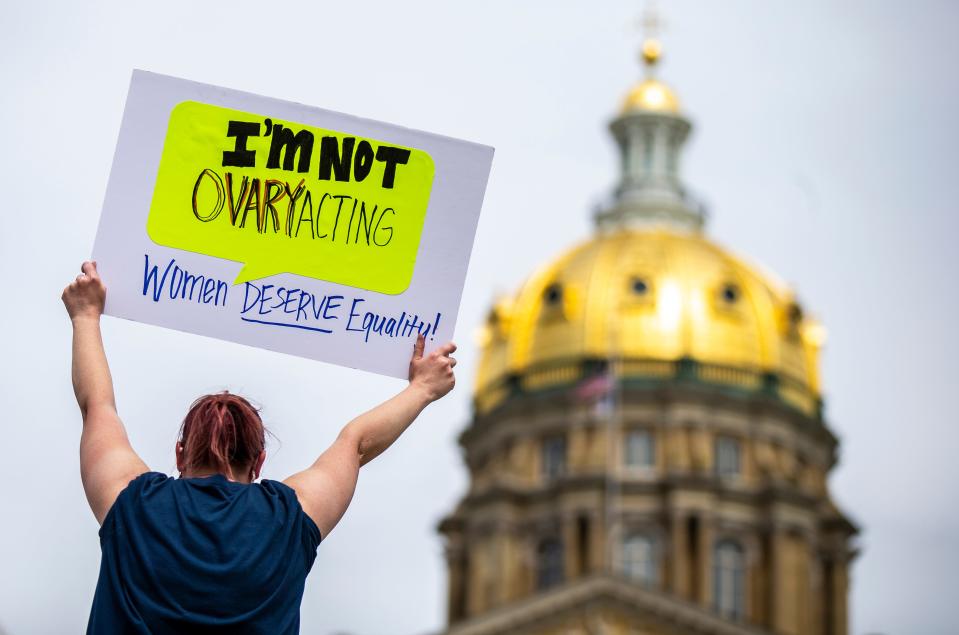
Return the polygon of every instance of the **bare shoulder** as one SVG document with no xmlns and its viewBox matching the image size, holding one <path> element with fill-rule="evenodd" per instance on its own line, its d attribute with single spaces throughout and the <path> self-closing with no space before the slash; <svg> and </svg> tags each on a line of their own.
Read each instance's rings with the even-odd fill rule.
<svg viewBox="0 0 959 635">
<path fill-rule="evenodd" d="M 287 478 L 282 482 L 293 489 L 304 511 L 316 523 L 324 539 L 340 520 L 348 507 L 354 493 L 360 465 L 355 443 L 339 437 L 310 467 Z"/>
<path fill-rule="evenodd" d="M 91 409 L 86 416 L 80 445 L 81 465 L 81 479 L 88 502 L 97 520 L 101 525 L 120 492 L 134 479 L 150 470 L 131 447 L 123 426 L 113 408 L 109 407 Z"/>
</svg>

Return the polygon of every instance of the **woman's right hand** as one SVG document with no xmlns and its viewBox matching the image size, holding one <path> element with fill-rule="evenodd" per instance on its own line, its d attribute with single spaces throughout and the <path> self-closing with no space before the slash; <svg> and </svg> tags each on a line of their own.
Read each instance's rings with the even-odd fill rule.
<svg viewBox="0 0 959 635">
<path fill-rule="evenodd" d="M 64 289 L 61 298 L 71 319 L 75 321 L 79 318 L 87 318 L 98 319 L 103 312 L 104 308 L 106 289 L 98 274 L 95 262 L 85 261 L 81 267 L 82 273 Z"/>
<path fill-rule="evenodd" d="M 409 378 L 410 384 L 424 390 L 428 398 L 432 401 L 439 399 L 451 391 L 455 384 L 455 376 L 452 368 L 456 365 L 456 360 L 450 356 L 457 348 L 454 343 L 449 342 L 432 351 L 424 357 L 425 339 L 421 333 L 417 338 L 409 368 Z"/>
</svg>

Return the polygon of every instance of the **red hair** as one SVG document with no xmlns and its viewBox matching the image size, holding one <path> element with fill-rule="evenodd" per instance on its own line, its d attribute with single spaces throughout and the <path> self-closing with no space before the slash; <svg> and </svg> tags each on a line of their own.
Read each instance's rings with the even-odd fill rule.
<svg viewBox="0 0 959 635">
<path fill-rule="evenodd" d="M 183 448 L 182 471 L 211 468 L 224 473 L 242 473 L 250 470 L 265 446 L 265 429 L 257 409 L 242 397 L 225 391 L 219 393 L 202 396 L 192 404 L 181 426 L 179 438 Z"/>
</svg>

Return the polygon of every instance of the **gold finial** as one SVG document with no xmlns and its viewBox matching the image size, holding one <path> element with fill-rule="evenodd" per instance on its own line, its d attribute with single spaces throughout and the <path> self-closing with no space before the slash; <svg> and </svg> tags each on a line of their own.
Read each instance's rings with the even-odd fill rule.
<svg viewBox="0 0 959 635">
<path fill-rule="evenodd" d="M 645 67 L 645 77 L 631 89 L 623 103 L 621 110 L 623 114 L 634 112 L 664 112 L 677 115 L 680 111 L 679 101 L 671 89 L 656 77 L 655 68 L 662 57 L 662 46 L 658 35 L 663 25 L 658 13 L 654 0 L 649 0 L 640 22 L 644 37 L 641 47 L 641 58 Z"/>
<path fill-rule="evenodd" d="M 653 67 L 659 60 L 661 56 L 662 47 L 659 39 L 649 38 L 643 42 L 641 51 L 643 60 L 647 67 Z"/>
<path fill-rule="evenodd" d="M 660 59 L 662 54 L 662 47 L 659 35 L 664 25 L 659 15 L 656 4 L 654 0 L 650 0 L 647 5 L 642 17 L 641 22 L 644 37 L 641 49 L 641 57 L 648 70 L 652 70 Z"/>
</svg>

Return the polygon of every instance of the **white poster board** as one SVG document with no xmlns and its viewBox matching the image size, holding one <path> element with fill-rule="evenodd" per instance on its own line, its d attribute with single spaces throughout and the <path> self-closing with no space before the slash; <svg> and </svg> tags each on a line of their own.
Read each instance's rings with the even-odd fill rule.
<svg viewBox="0 0 959 635">
<path fill-rule="evenodd" d="M 134 71 L 92 256 L 108 289 L 105 314 L 402 378 L 406 378 L 412 343 L 420 331 L 426 335 L 427 350 L 452 338 L 470 254 L 493 155 L 490 147 L 280 100 L 141 71 Z"/>
</svg>

